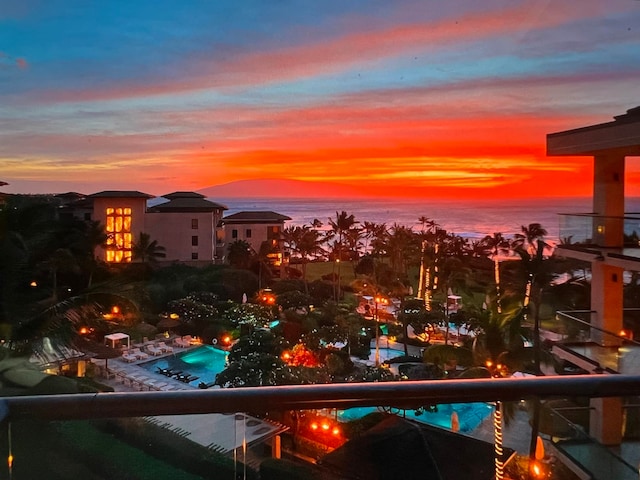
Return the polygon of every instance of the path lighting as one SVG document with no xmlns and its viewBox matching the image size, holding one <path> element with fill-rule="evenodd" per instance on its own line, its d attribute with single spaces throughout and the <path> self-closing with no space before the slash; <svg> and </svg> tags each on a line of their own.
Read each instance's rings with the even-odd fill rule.
<svg viewBox="0 0 640 480">
<path fill-rule="evenodd" d="M 493 418 L 494 430 L 495 469 L 495 480 L 503 480 L 504 476 L 503 438 L 502 428 L 503 426 L 503 413 L 502 402 L 498 400 L 495 402 L 495 406 Z M 505 370 L 505 366 L 499 363 L 495 364 L 491 360 L 487 360 L 485 364 L 490 373 L 492 378 L 502 378 Z"/>
<path fill-rule="evenodd" d="M 263 289 L 260 295 L 260 300 L 263 304 L 270 305 L 274 305 L 276 300 L 275 296 L 272 291 L 273 290 L 267 289 Z"/>
</svg>

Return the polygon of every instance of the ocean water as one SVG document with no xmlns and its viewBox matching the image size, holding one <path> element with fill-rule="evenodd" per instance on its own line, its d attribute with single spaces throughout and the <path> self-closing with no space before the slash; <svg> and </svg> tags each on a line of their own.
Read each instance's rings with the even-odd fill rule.
<svg viewBox="0 0 640 480">
<path fill-rule="evenodd" d="M 421 226 L 417 219 L 423 216 L 433 220 L 449 232 L 472 239 L 499 232 L 508 237 L 521 231 L 521 226 L 539 222 L 548 232 L 547 241 L 554 242 L 559 240 L 560 213 L 587 213 L 592 211 L 591 198 L 555 198 L 500 200 L 490 199 L 455 201 L 434 200 L 352 199 L 306 199 L 276 198 L 271 199 L 229 198 L 211 198 L 210 200 L 227 205 L 226 215 L 248 210 L 270 210 L 288 216 L 292 219 L 287 225 L 311 224 L 317 218 L 326 225 L 329 218 L 336 218 L 336 212 L 345 211 L 361 223 L 365 221 L 391 225 L 395 223 L 419 230 Z M 640 212 L 640 198 L 627 199 L 627 211 Z"/>
</svg>

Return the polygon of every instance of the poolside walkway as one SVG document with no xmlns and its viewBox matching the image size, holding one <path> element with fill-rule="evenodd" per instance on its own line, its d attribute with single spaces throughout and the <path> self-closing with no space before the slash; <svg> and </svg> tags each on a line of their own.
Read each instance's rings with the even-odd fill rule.
<svg viewBox="0 0 640 480">
<path fill-rule="evenodd" d="M 280 424 L 241 413 L 229 414 L 212 413 L 210 414 L 153 416 L 143 417 L 146 421 L 162 427 L 214 451 L 230 456 L 239 449 L 239 455 L 249 455 L 241 449 L 254 444 L 261 443 L 289 429 Z M 110 360 L 107 373 L 100 378 L 101 382 L 114 388 L 117 392 L 138 391 L 165 391 L 192 390 L 198 388 L 173 378 L 142 368 L 140 364 L 178 354 L 200 346 L 196 344 L 170 353 L 138 360 L 134 362 L 128 362 L 120 358 Z M 97 360 L 95 365 L 104 366 L 104 360 Z"/>
</svg>

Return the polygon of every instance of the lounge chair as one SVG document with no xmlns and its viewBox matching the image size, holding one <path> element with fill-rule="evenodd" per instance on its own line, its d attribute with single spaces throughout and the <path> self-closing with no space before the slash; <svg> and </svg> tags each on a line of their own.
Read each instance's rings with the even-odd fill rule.
<svg viewBox="0 0 640 480">
<path fill-rule="evenodd" d="M 148 358 L 148 354 L 147 354 L 143 352 L 138 348 L 133 348 L 129 353 L 130 355 L 134 355 L 136 358 L 140 360 Z"/>
<path fill-rule="evenodd" d="M 170 346 L 165 344 L 165 342 L 159 342 L 156 344 L 156 348 L 160 350 L 162 352 L 170 353 L 173 352 L 173 348 Z"/>
<path fill-rule="evenodd" d="M 146 347 L 146 351 L 152 355 L 157 356 L 158 356 L 162 355 L 163 351 L 162 349 L 155 346 L 151 344 Z"/>
<path fill-rule="evenodd" d="M 133 354 L 126 351 L 122 353 L 122 359 L 126 361 L 124 362 L 130 363 L 135 362 L 138 358 Z"/>
<path fill-rule="evenodd" d="M 177 347 L 184 348 L 188 347 L 189 345 L 180 337 L 178 337 L 173 340 L 173 345 Z"/>
</svg>

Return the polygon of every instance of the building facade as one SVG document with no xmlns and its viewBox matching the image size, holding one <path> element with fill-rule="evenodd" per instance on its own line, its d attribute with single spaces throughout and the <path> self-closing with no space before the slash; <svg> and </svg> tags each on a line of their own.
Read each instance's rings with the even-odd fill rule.
<svg viewBox="0 0 640 480">
<path fill-rule="evenodd" d="M 255 253 L 263 254 L 268 257 L 273 265 L 279 266 L 283 263 L 284 255 L 283 251 L 282 234 L 285 222 L 292 219 L 287 216 L 271 211 L 242 211 L 223 218 L 220 224 L 222 227 L 221 231 L 223 246 L 226 250 L 230 244 L 236 241 L 245 241 Z"/>
<path fill-rule="evenodd" d="M 573 345 L 555 345 L 553 351 L 556 355 L 578 366 L 590 374 L 639 374 L 640 344 L 634 340 L 633 332 L 638 326 L 625 321 L 624 284 L 625 272 L 640 272 L 640 246 L 627 229 L 627 225 L 638 225 L 639 218 L 625 214 L 625 163 L 628 157 L 640 155 L 640 107 L 636 107 L 625 114 L 614 117 L 614 121 L 551 134 L 547 135 L 547 151 L 549 156 L 586 156 L 592 159 L 594 171 L 592 213 L 568 216 L 565 224 L 574 228 L 561 230 L 561 237 L 572 238 L 573 243 L 560 245 L 557 254 L 589 263 L 591 274 L 591 309 L 581 323 L 588 325 L 588 337 Z M 620 445 L 623 438 L 624 406 L 620 397 L 592 398 L 590 408 L 590 435 L 604 445 Z"/>
</svg>

